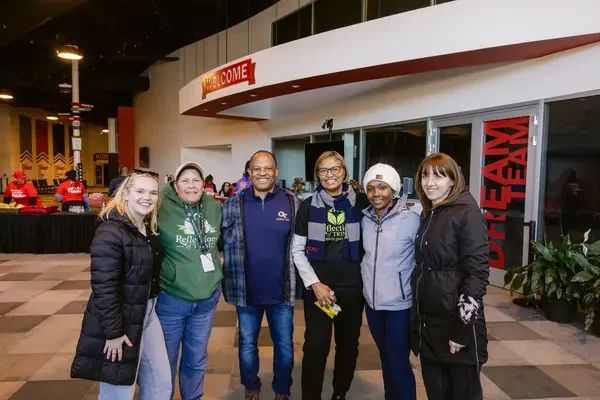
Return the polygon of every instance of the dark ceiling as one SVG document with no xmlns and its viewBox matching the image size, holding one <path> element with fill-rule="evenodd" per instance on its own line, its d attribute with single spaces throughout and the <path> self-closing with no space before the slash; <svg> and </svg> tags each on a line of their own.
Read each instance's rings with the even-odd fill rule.
<svg viewBox="0 0 600 400">
<path fill-rule="evenodd" d="M 164 59 L 168 54 L 184 46 L 214 34 L 239 23 L 275 4 L 276 0 L 0 0 L 0 89 L 9 89 L 15 97 L 10 103 L 19 107 L 38 107 L 54 113 L 69 112 L 71 94 L 60 94 L 58 84 L 71 82 L 71 62 L 56 58 L 55 49 L 62 44 L 75 44 L 83 51 L 85 57 L 80 63 L 80 102 L 95 104 L 94 110 L 82 115 L 82 120 L 105 125 L 107 117 L 116 116 L 117 106 L 132 105 L 133 94 L 148 89 L 151 82 L 140 74 L 155 62 L 176 62 L 172 59 Z"/>
</svg>

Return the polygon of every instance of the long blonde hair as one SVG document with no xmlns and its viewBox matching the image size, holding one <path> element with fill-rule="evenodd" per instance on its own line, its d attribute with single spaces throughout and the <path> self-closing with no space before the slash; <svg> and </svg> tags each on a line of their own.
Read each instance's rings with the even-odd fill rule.
<svg viewBox="0 0 600 400">
<path fill-rule="evenodd" d="M 127 216 L 130 221 L 135 224 L 135 223 L 129 214 L 124 197 L 134 185 L 136 179 L 140 177 L 150 177 L 154 179 L 158 182 L 158 178 L 149 173 L 132 172 L 120 186 L 112 200 L 106 205 L 105 209 L 100 212 L 99 217 L 103 219 L 107 215 L 114 210 L 121 215 Z M 145 216 L 143 222 L 149 224 L 151 230 L 154 235 L 158 235 L 157 220 L 157 216 L 161 201 L 161 198 L 159 194 L 155 209 L 150 213 Z"/>
</svg>

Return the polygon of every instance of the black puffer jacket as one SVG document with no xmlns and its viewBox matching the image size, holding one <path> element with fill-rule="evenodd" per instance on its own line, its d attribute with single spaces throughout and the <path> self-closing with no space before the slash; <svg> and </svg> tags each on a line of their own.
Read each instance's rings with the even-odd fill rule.
<svg viewBox="0 0 600 400">
<path fill-rule="evenodd" d="M 438 207 L 422 218 L 421 225 L 415 242 L 417 265 L 412 280 L 414 301 L 412 310 L 411 337 L 411 346 L 414 353 L 433 361 L 448 364 L 476 365 L 487 362 L 487 337 L 482 299 L 486 292 L 489 274 L 489 249 L 486 224 L 478 205 L 470 193 L 466 190 L 455 201 Z M 454 354 L 450 354 L 449 345 L 450 340 L 467 347 Z"/>
<path fill-rule="evenodd" d="M 82 329 L 71 370 L 71 377 L 104 382 L 115 385 L 132 385 L 135 381 L 140 353 L 140 346 L 147 301 L 149 297 L 152 272 L 152 253 L 149 240 L 142 235 L 126 216 L 119 215 L 116 211 L 112 211 L 99 225 L 91 245 L 91 280 L 92 292 L 83 318 Z M 123 360 L 114 362 L 106 359 L 103 353 L 106 340 L 120 337 L 126 334 L 134 346 L 132 348 L 124 344 Z"/>
</svg>

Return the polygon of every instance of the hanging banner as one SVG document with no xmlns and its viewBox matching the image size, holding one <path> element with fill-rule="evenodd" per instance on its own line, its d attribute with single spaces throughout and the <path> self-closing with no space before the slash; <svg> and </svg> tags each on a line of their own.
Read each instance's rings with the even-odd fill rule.
<svg viewBox="0 0 600 400">
<path fill-rule="evenodd" d="M 19 129 L 20 159 L 20 167 L 26 174 L 31 176 L 33 171 L 33 161 L 32 154 L 33 150 L 32 139 L 32 134 L 31 119 L 27 117 L 23 116 L 19 116 Z"/>
<path fill-rule="evenodd" d="M 525 208 L 528 144 L 529 138 L 529 116 L 485 122 L 484 127 L 485 139 L 483 149 L 484 159 L 482 169 L 481 206 L 484 212 L 484 216 L 488 223 L 488 233 L 490 253 L 489 258 L 489 265 L 493 268 L 502 270 L 515 265 L 521 265 L 523 248 L 523 227 Z"/>
<path fill-rule="evenodd" d="M 53 124 L 52 128 L 53 140 L 53 149 L 54 179 L 60 179 L 64 177 L 67 170 L 67 167 L 65 157 L 65 130 L 63 125 Z"/>
<path fill-rule="evenodd" d="M 249 86 L 255 84 L 255 69 L 256 63 L 252 63 L 252 59 L 247 59 L 223 68 L 203 77 L 202 82 L 202 99 L 206 98 L 207 94 L 231 86 L 244 82 L 248 82 Z"/>
<path fill-rule="evenodd" d="M 74 169 L 74 158 L 73 149 L 71 143 L 72 143 L 73 131 L 72 127 L 68 126 L 69 137 L 67 143 L 67 144 L 69 148 L 69 167 L 70 169 Z"/>
<path fill-rule="evenodd" d="M 37 175 L 37 179 L 52 179 L 50 168 L 49 153 L 48 124 L 46 121 L 36 120 L 36 126 L 35 130 L 36 136 L 36 157 Z"/>
</svg>

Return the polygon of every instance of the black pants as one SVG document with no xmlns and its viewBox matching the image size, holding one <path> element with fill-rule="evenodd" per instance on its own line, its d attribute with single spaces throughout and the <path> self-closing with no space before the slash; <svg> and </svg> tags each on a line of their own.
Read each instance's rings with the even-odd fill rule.
<svg viewBox="0 0 600 400">
<path fill-rule="evenodd" d="M 429 400 L 483 400 L 483 395 L 480 377 L 481 366 L 471 365 L 442 364 L 421 357 L 421 365 L 422 375 L 427 395 Z"/>
<path fill-rule="evenodd" d="M 303 348 L 302 373 L 301 383 L 303 400 L 321 400 L 321 395 L 328 354 L 329 354 L 333 327 L 335 326 L 335 339 L 336 347 L 333 385 L 334 393 L 338 395 L 345 395 L 351 385 L 354 376 L 358 355 L 359 340 L 364 304 L 364 300 L 361 292 L 336 292 L 337 303 L 343 310 L 332 319 L 314 304 L 316 298 L 313 292 L 304 290 L 305 340 Z"/>
</svg>

